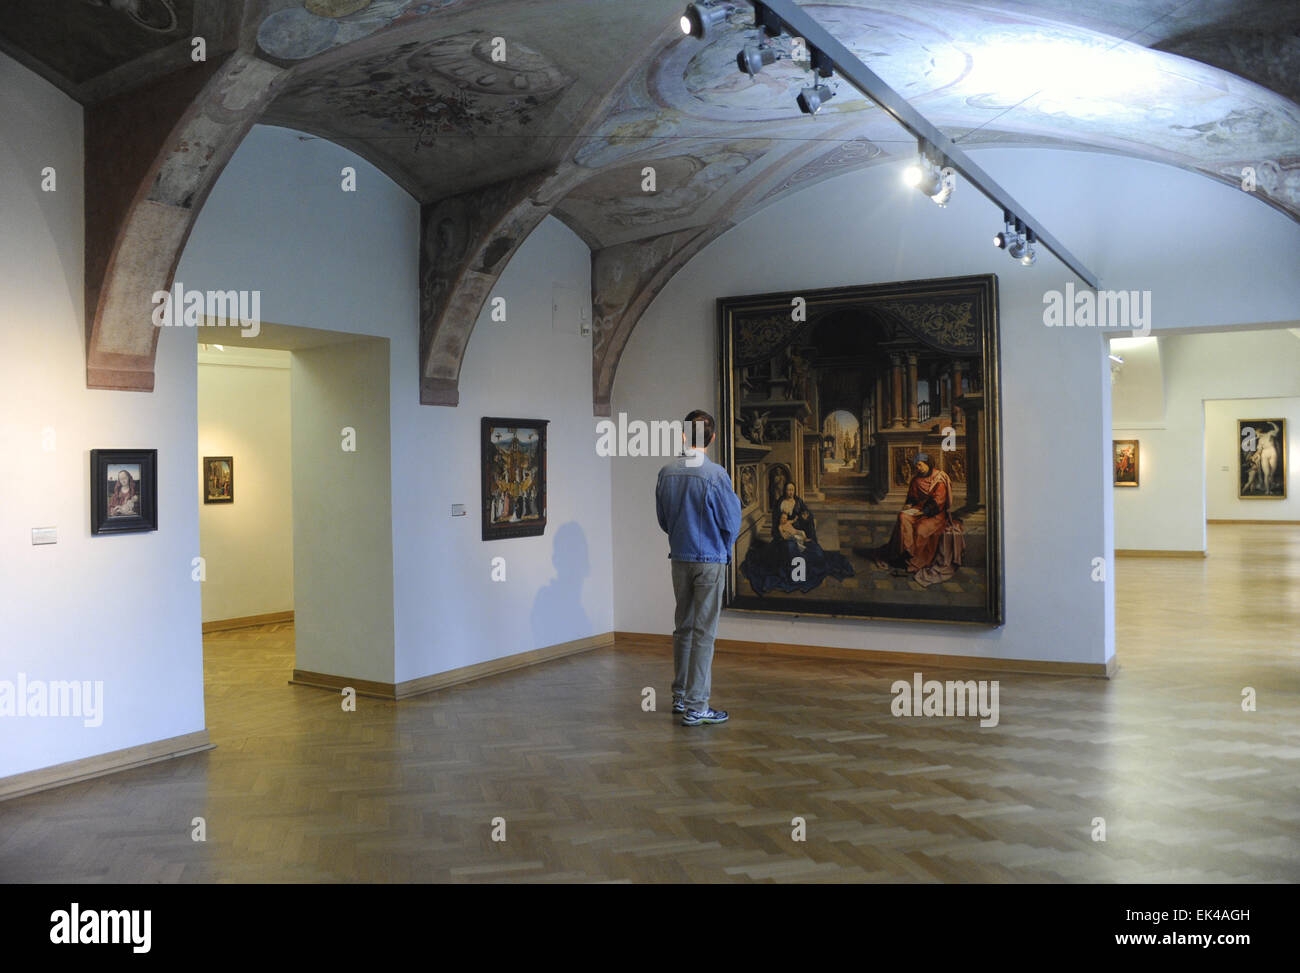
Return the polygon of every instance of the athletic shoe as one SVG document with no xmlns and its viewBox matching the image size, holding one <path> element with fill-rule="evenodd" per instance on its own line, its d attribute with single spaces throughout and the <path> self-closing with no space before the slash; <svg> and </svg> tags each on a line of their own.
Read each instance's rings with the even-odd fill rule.
<svg viewBox="0 0 1300 973">
<path fill-rule="evenodd" d="M 672 705 L 672 714 L 685 714 L 685 705 L 683 697 L 674 697 Z"/>
<path fill-rule="evenodd" d="M 688 710 L 682 720 L 682 725 L 687 726 L 722 723 L 728 720 L 728 712 L 709 708 L 703 710 Z"/>
</svg>

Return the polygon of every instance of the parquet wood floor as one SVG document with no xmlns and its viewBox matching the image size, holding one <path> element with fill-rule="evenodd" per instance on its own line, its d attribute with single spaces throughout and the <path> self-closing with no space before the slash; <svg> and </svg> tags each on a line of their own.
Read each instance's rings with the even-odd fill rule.
<svg viewBox="0 0 1300 973">
<path fill-rule="evenodd" d="M 291 624 L 206 637 L 207 725 L 219 749 L 0 803 L 0 879 L 11 881 L 126 882 L 753 882 L 1292 882 L 1300 879 L 1300 527 L 1213 525 L 1209 559 L 1120 559 L 1116 569 L 1119 672 L 1113 680 L 931 670 L 926 678 L 998 678 L 1001 722 L 991 729 L 964 718 L 898 719 L 890 714 L 890 684 L 916 668 L 720 654 L 714 660 L 715 702 L 734 714 L 723 727 L 683 728 L 668 712 L 669 653 L 631 641 L 395 704 L 361 697 L 356 713 L 344 713 L 334 693 L 286 685 L 293 661 Z M 641 711 L 643 686 L 657 687 L 660 711 Z M 191 841 L 191 818 L 206 818 L 207 842 Z M 1256 713 L 1240 709 L 1245 685 L 1259 693 Z M 491 841 L 492 818 L 506 820 L 506 842 Z M 807 841 L 793 842 L 791 819 L 806 819 Z M 1091 840 L 1095 817 L 1106 819 L 1106 841 Z"/>
</svg>

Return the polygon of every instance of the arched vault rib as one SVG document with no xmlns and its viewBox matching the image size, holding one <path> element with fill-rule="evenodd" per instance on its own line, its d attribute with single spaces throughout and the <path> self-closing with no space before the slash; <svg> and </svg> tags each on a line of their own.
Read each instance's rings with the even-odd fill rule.
<svg viewBox="0 0 1300 973">
<path fill-rule="evenodd" d="M 420 275 L 420 403 L 427 405 L 456 406 L 459 401 L 458 380 L 464 354 L 478 317 L 500 275 L 516 250 L 571 186 L 573 169 L 563 172 L 543 171 L 512 179 L 421 207 Z"/>
<path fill-rule="evenodd" d="M 638 240 L 597 250 L 592 257 L 593 344 L 593 413 L 597 416 L 610 416 L 613 383 L 621 356 L 641 315 L 674 274 L 707 244 L 732 227 L 730 222 L 720 221 L 707 226 L 687 229 L 646 240 Z"/>
<path fill-rule="evenodd" d="M 170 289 L 180 255 L 204 200 L 242 139 L 268 102 L 284 70 L 242 52 L 216 62 L 199 64 L 87 109 L 85 131 L 87 384 L 91 388 L 152 391 L 159 329 L 153 324 L 153 293 Z"/>
</svg>

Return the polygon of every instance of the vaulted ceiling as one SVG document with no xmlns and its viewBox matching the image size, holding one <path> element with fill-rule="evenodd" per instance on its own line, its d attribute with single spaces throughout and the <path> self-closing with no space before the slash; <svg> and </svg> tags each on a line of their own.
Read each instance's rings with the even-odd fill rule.
<svg viewBox="0 0 1300 973">
<path fill-rule="evenodd" d="M 916 154 L 916 142 L 873 103 L 835 79 L 836 98 L 816 117 L 800 115 L 794 97 L 810 79 L 806 63 L 782 59 L 751 79 L 736 69 L 735 53 L 756 38 L 748 3 L 704 43 L 680 35 L 681 0 L 54 0 L 10 0 L 0 22 L 0 46 L 89 106 L 88 118 L 131 118 L 132 106 L 170 105 L 169 126 L 138 177 L 158 179 L 181 138 L 207 140 L 209 165 L 184 165 L 168 199 L 154 187 L 153 200 L 175 208 L 176 225 L 189 219 L 249 124 L 285 125 L 342 144 L 376 164 L 423 204 L 422 399 L 452 405 L 468 327 L 505 262 L 536 222 L 553 213 L 593 247 L 597 411 L 606 403 L 621 350 L 640 313 L 676 269 L 719 233 L 778 197 L 847 170 Z M 1132 2 L 811 0 L 801 5 L 958 145 L 1087 147 L 1172 164 L 1238 187 L 1250 167 L 1259 201 L 1300 220 L 1300 4 L 1282 0 L 1136 0 Z M 120 325 L 102 318 L 129 294 L 107 278 L 95 293 L 96 317 L 109 334 Z M 131 234 L 111 215 L 99 246 L 120 247 Z M 194 36 L 203 36 L 212 68 L 190 60 Z M 122 344 L 119 366 L 144 353 L 138 341 Z M 644 167 L 655 168 L 655 190 L 643 187 Z M 188 91 L 189 106 L 175 106 L 177 90 Z"/>
</svg>

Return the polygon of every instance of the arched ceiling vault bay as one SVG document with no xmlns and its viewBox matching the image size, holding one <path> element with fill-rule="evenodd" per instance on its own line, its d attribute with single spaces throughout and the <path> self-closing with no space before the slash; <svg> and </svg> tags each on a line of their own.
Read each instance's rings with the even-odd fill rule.
<svg viewBox="0 0 1300 973">
<path fill-rule="evenodd" d="M 679 34 L 681 0 L 198 0 L 11 0 L 12 13 L 0 25 L 0 46 L 87 104 L 87 281 L 88 383 L 95 387 L 152 389 L 155 338 L 149 295 L 167 287 L 199 206 L 247 129 L 257 121 L 291 127 L 335 141 L 372 161 L 422 204 L 420 287 L 420 396 L 428 404 L 456 405 L 460 366 L 474 321 L 513 252 L 548 213 L 565 221 L 593 250 L 593 400 L 596 414 L 608 414 L 618 362 L 641 314 L 674 273 L 707 243 L 768 203 L 832 175 L 915 155 L 915 142 L 880 109 L 839 80 L 837 96 L 817 117 L 800 116 L 793 97 L 809 80 L 806 68 L 781 60 L 752 79 L 736 71 L 735 52 L 756 38 L 745 10 L 706 44 Z M 958 145 L 1083 147 L 1168 163 L 1234 185 L 1253 167 L 1260 202 L 1300 220 L 1300 6 L 1280 0 L 1156 0 L 1080 5 L 1067 0 L 920 1 L 812 0 L 801 5 Z M 188 63 L 189 37 L 207 31 L 209 62 Z M 656 189 L 642 190 L 642 169 L 655 167 Z"/>
</svg>

